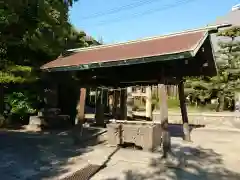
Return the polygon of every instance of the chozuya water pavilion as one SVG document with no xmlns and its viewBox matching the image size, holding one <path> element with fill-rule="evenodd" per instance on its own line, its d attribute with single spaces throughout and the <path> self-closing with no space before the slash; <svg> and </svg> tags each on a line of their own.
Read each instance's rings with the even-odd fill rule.
<svg viewBox="0 0 240 180">
<path fill-rule="evenodd" d="M 85 87 L 100 86 L 118 88 L 122 88 L 135 85 L 172 84 L 178 85 L 180 102 L 184 131 L 184 138 L 190 141 L 188 126 L 188 118 L 186 109 L 183 84 L 184 82 L 183 78 L 187 76 L 215 76 L 217 72 L 210 36 L 211 33 L 216 33 L 219 28 L 230 26 L 225 24 L 218 26 L 213 26 L 200 29 L 186 31 L 168 35 L 155 37 L 109 45 L 103 45 L 85 48 L 80 49 L 72 55 L 65 57 L 61 57 L 42 66 L 41 69 L 50 73 L 55 74 L 72 71 L 77 75 L 82 88 L 81 87 L 80 105 L 82 114 L 84 113 Z M 163 87 L 161 91 L 162 96 L 160 104 L 161 108 L 160 120 L 157 122 L 151 122 L 127 121 L 126 92 L 120 97 L 121 101 L 121 118 L 107 125 L 109 136 L 109 143 L 115 145 L 130 141 L 141 146 L 145 149 L 152 150 L 158 145 L 161 137 L 161 132 L 167 130 L 162 126 L 167 119 L 167 107 L 166 94 Z"/>
</svg>

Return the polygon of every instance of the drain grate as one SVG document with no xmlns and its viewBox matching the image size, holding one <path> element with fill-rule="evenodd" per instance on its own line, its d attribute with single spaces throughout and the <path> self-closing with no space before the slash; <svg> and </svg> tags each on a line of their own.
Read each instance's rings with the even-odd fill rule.
<svg viewBox="0 0 240 180">
<path fill-rule="evenodd" d="M 88 164 L 90 165 L 88 165 L 85 167 L 79 170 L 70 176 L 67 177 L 62 179 L 63 180 L 88 180 L 103 167 L 100 165 Z"/>
</svg>

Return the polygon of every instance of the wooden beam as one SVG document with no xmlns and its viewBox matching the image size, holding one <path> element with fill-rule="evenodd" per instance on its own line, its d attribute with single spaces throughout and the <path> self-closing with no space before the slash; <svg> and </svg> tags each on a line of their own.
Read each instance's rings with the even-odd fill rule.
<svg viewBox="0 0 240 180">
<path fill-rule="evenodd" d="M 191 141 L 190 134 L 189 126 L 188 121 L 188 116 L 187 111 L 185 98 L 184 91 L 184 82 L 182 81 L 181 80 L 178 86 L 179 97 L 180 103 L 181 112 L 183 124 L 183 130 L 184 136 L 183 134 L 183 139 L 187 141 Z"/>
</svg>

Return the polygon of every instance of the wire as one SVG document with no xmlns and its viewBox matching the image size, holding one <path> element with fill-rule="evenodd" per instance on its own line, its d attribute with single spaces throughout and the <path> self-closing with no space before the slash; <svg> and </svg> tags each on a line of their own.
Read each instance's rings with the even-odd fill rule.
<svg viewBox="0 0 240 180">
<path fill-rule="evenodd" d="M 125 18 L 119 17 L 111 20 L 103 21 L 97 24 L 98 25 L 102 25 L 107 24 L 112 21 L 112 23 L 114 23 L 122 21 L 131 19 L 142 16 L 148 15 L 156 12 L 161 11 L 167 10 L 178 6 L 181 5 L 183 5 L 196 0 L 178 0 L 178 1 L 172 4 L 169 4 L 162 7 L 161 8 L 153 9 L 148 10 L 141 13 L 136 13 L 131 16 L 128 17 L 124 19 Z"/>
<path fill-rule="evenodd" d="M 178 1 L 172 4 L 169 4 L 160 8 L 155 9 L 151 9 L 143 12 L 142 13 L 138 13 L 134 14 L 133 15 L 126 18 L 121 17 L 105 21 L 103 21 L 99 23 L 95 24 L 100 26 L 101 26 L 101 25 L 117 23 L 118 22 L 127 20 L 136 18 L 137 17 L 141 17 L 143 16 L 152 14 L 156 12 L 167 10 L 172 8 L 177 7 L 181 5 L 184 5 L 191 2 L 195 1 L 197 0 L 178 0 Z"/>
<path fill-rule="evenodd" d="M 153 3 L 158 1 L 162 1 L 160 0 L 143 0 L 133 3 L 129 4 L 114 8 L 107 10 L 109 11 L 104 11 L 95 13 L 88 16 L 82 17 L 82 20 L 86 20 L 102 16 L 118 13 L 119 11 L 123 11 L 133 9 L 144 5 Z"/>
</svg>

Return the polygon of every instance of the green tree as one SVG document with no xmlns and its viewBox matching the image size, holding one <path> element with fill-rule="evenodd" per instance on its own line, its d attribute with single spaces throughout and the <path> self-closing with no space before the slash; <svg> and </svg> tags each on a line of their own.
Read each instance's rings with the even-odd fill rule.
<svg viewBox="0 0 240 180">
<path fill-rule="evenodd" d="M 240 37 L 240 27 L 234 27 L 221 31 L 217 35 L 223 38 L 219 43 L 220 50 L 216 54 L 216 62 L 218 70 L 218 75 L 214 77 L 189 78 L 186 84 L 186 92 L 191 95 L 195 99 L 196 99 L 204 104 L 212 98 L 217 97 L 219 102 L 219 103 L 216 109 L 218 111 L 223 111 L 226 104 L 228 104 L 228 109 L 232 105 L 233 101 L 234 95 L 240 88 L 240 43 L 238 39 L 236 39 Z M 228 103 L 224 102 L 228 99 Z"/>
<path fill-rule="evenodd" d="M 10 83 L 19 83 L 30 82 L 38 80 L 39 78 L 37 69 L 43 64 L 56 58 L 67 49 L 88 46 L 88 42 L 86 40 L 86 33 L 77 31 L 69 22 L 68 16 L 69 8 L 77 0 L 3 0 L 0 4 L 1 5 L 0 12 L 0 94 L 0 115 L 3 108 L 3 87 Z"/>
<path fill-rule="evenodd" d="M 218 111 L 222 111 L 224 108 L 225 100 L 228 99 L 233 99 L 236 92 L 240 87 L 240 41 L 236 39 L 240 36 L 240 27 L 234 27 L 222 31 L 217 35 L 225 38 L 224 39 L 223 41 L 219 42 L 220 49 L 217 55 L 217 63 L 219 71 L 218 76 L 211 78 L 211 83 L 213 90 L 217 91 L 218 95 L 219 101 Z"/>
</svg>

